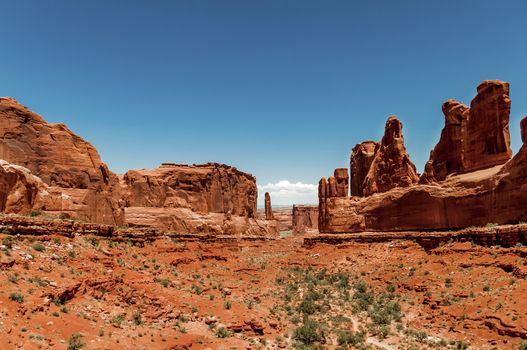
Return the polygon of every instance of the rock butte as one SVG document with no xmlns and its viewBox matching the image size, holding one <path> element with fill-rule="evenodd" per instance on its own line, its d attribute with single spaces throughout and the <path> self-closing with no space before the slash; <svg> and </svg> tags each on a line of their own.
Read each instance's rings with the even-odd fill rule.
<svg viewBox="0 0 527 350">
<path fill-rule="evenodd" d="M 0 169 L 0 205 L 3 212 L 8 213 L 28 214 L 34 210 L 52 215 L 74 218 L 101 224 L 143 226 L 186 233 L 220 233 L 274 236 L 279 232 L 275 220 L 261 220 L 256 218 L 256 204 L 257 190 L 255 177 L 223 164 L 181 165 L 166 163 L 155 169 L 131 170 L 121 176 L 112 173 L 102 161 L 96 149 L 62 124 L 49 124 L 40 116 L 32 112 L 12 98 L 0 98 L 0 158 L 4 160 Z"/>
<path fill-rule="evenodd" d="M 521 123 L 523 145 L 517 154 L 511 158 L 509 127 L 510 99 L 508 83 L 493 80 L 481 83 L 477 89 L 477 96 L 472 100 L 470 108 L 454 100 L 448 100 L 443 105 L 445 124 L 439 142 L 432 151 L 423 175 L 419 178 L 404 146 L 401 123 L 393 116 L 388 119 L 382 141 L 378 144 L 368 141 L 354 147 L 351 156 L 351 197 L 337 193 L 331 188 L 332 182 L 322 178 L 319 183 L 319 231 L 328 233 L 375 231 L 443 230 L 485 225 L 490 223 L 501 224 L 517 223 L 527 219 L 526 203 L 527 199 L 527 157 L 526 134 L 527 122 L 524 118 Z M 342 169 L 338 169 L 340 176 L 344 177 Z"/>
</svg>

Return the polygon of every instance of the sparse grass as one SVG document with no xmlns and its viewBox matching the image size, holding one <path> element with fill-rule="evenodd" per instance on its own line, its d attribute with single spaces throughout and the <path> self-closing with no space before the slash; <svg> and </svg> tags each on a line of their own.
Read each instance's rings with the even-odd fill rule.
<svg viewBox="0 0 527 350">
<path fill-rule="evenodd" d="M 125 315 L 123 314 L 118 314 L 111 319 L 111 323 L 117 326 L 119 326 L 123 323 L 125 319 Z"/>
<path fill-rule="evenodd" d="M 162 286 L 166 288 L 171 284 L 170 280 L 166 279 L 161 279 L 157 278 L 154 280 Z"/>
</svg>

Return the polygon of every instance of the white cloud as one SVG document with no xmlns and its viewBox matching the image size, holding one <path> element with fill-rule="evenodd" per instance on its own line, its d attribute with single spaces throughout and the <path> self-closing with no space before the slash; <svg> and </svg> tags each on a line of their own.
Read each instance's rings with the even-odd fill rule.
<svg viewBox="0 0 527 350">
<path fill-rule="evenodd" d="M 299 182 L 293 183 L 287 180 L 281 180 L 274 184 L 270 183 L 265 185 L 258 185 L 258 201 L 259 205 L 263 205 L 265 192 L 269 192 L 273 206 L 274 205 L 311 204 L 318 204 L 318 185 Z"/>
</svg>

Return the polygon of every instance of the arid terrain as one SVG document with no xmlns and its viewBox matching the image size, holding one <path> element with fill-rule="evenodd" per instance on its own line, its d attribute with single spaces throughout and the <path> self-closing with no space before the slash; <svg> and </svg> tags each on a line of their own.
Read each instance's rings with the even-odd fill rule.
<svg viewBox="0 0 527 350">
<path fill-rule="evenodd" d="M 130 170 L 116 175 L 102 161 L 95 147 L 61 124 L 51 124 L 12 98 L 0 99 L 0 349 L 298 349 L 305 350 L 328 349 L 514 349 L 527 350 L 527 128 L 527 117 L 520 122 L 523 145 L 515 155 L 510 148 L 509 119 L 510 110 L 509 83 L 494 80 L 481 82 L 470 107 L 450 99 L 442 105 L 446 124 L 422 174 L 418 173 L 405 148 L 401 121 L 390 115 L 381 142 L 365 141 L 353 147 L 349 168 L 336 168 L 332 176 L 319 180 L 319 206 L 297 204 L 273 210 L 270 192 L 264 195 L 265 208 L 257 210 L 258 189 L 255 176 L 228 165 L 216 163 L 192 164 L 164 163 L 153 169 Z"/>
<path fill-rule="evenodd" d="M 291 236 L 273 239 L 229 237 L 189 238 L 163 237 L 138 239 L 92 235 L 65 236 L 61 235 L 23 235 L 1 234 L 0 349 L 145 349 L 267 349 L 290 348 L 313 349 L 467 349 L 519 349 L 527 338 L 527 248 L 520 243 L 509 248 L 451 241 L 429 251 L 408 239 L 373 243 L 344 242 L 338 245 L 318 243 L 305 247 L 303 241 L 313 236 Z"/>
</svg>

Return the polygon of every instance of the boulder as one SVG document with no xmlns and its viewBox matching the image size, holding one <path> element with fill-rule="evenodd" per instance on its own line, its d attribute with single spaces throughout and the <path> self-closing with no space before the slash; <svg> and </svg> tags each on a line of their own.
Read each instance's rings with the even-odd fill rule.
<svg viewBox="0 0 527 350">
<path fill-rule="evenodd" d="M 32 211 L 38 201 L 37 197 L 48 187 L 39 178 L 35 176 L 27 169 L 21 166 L 11 164 L 3 160 L 0 160 L 0 211 L 5 213 L 28 214 Z"/>
</svg>

